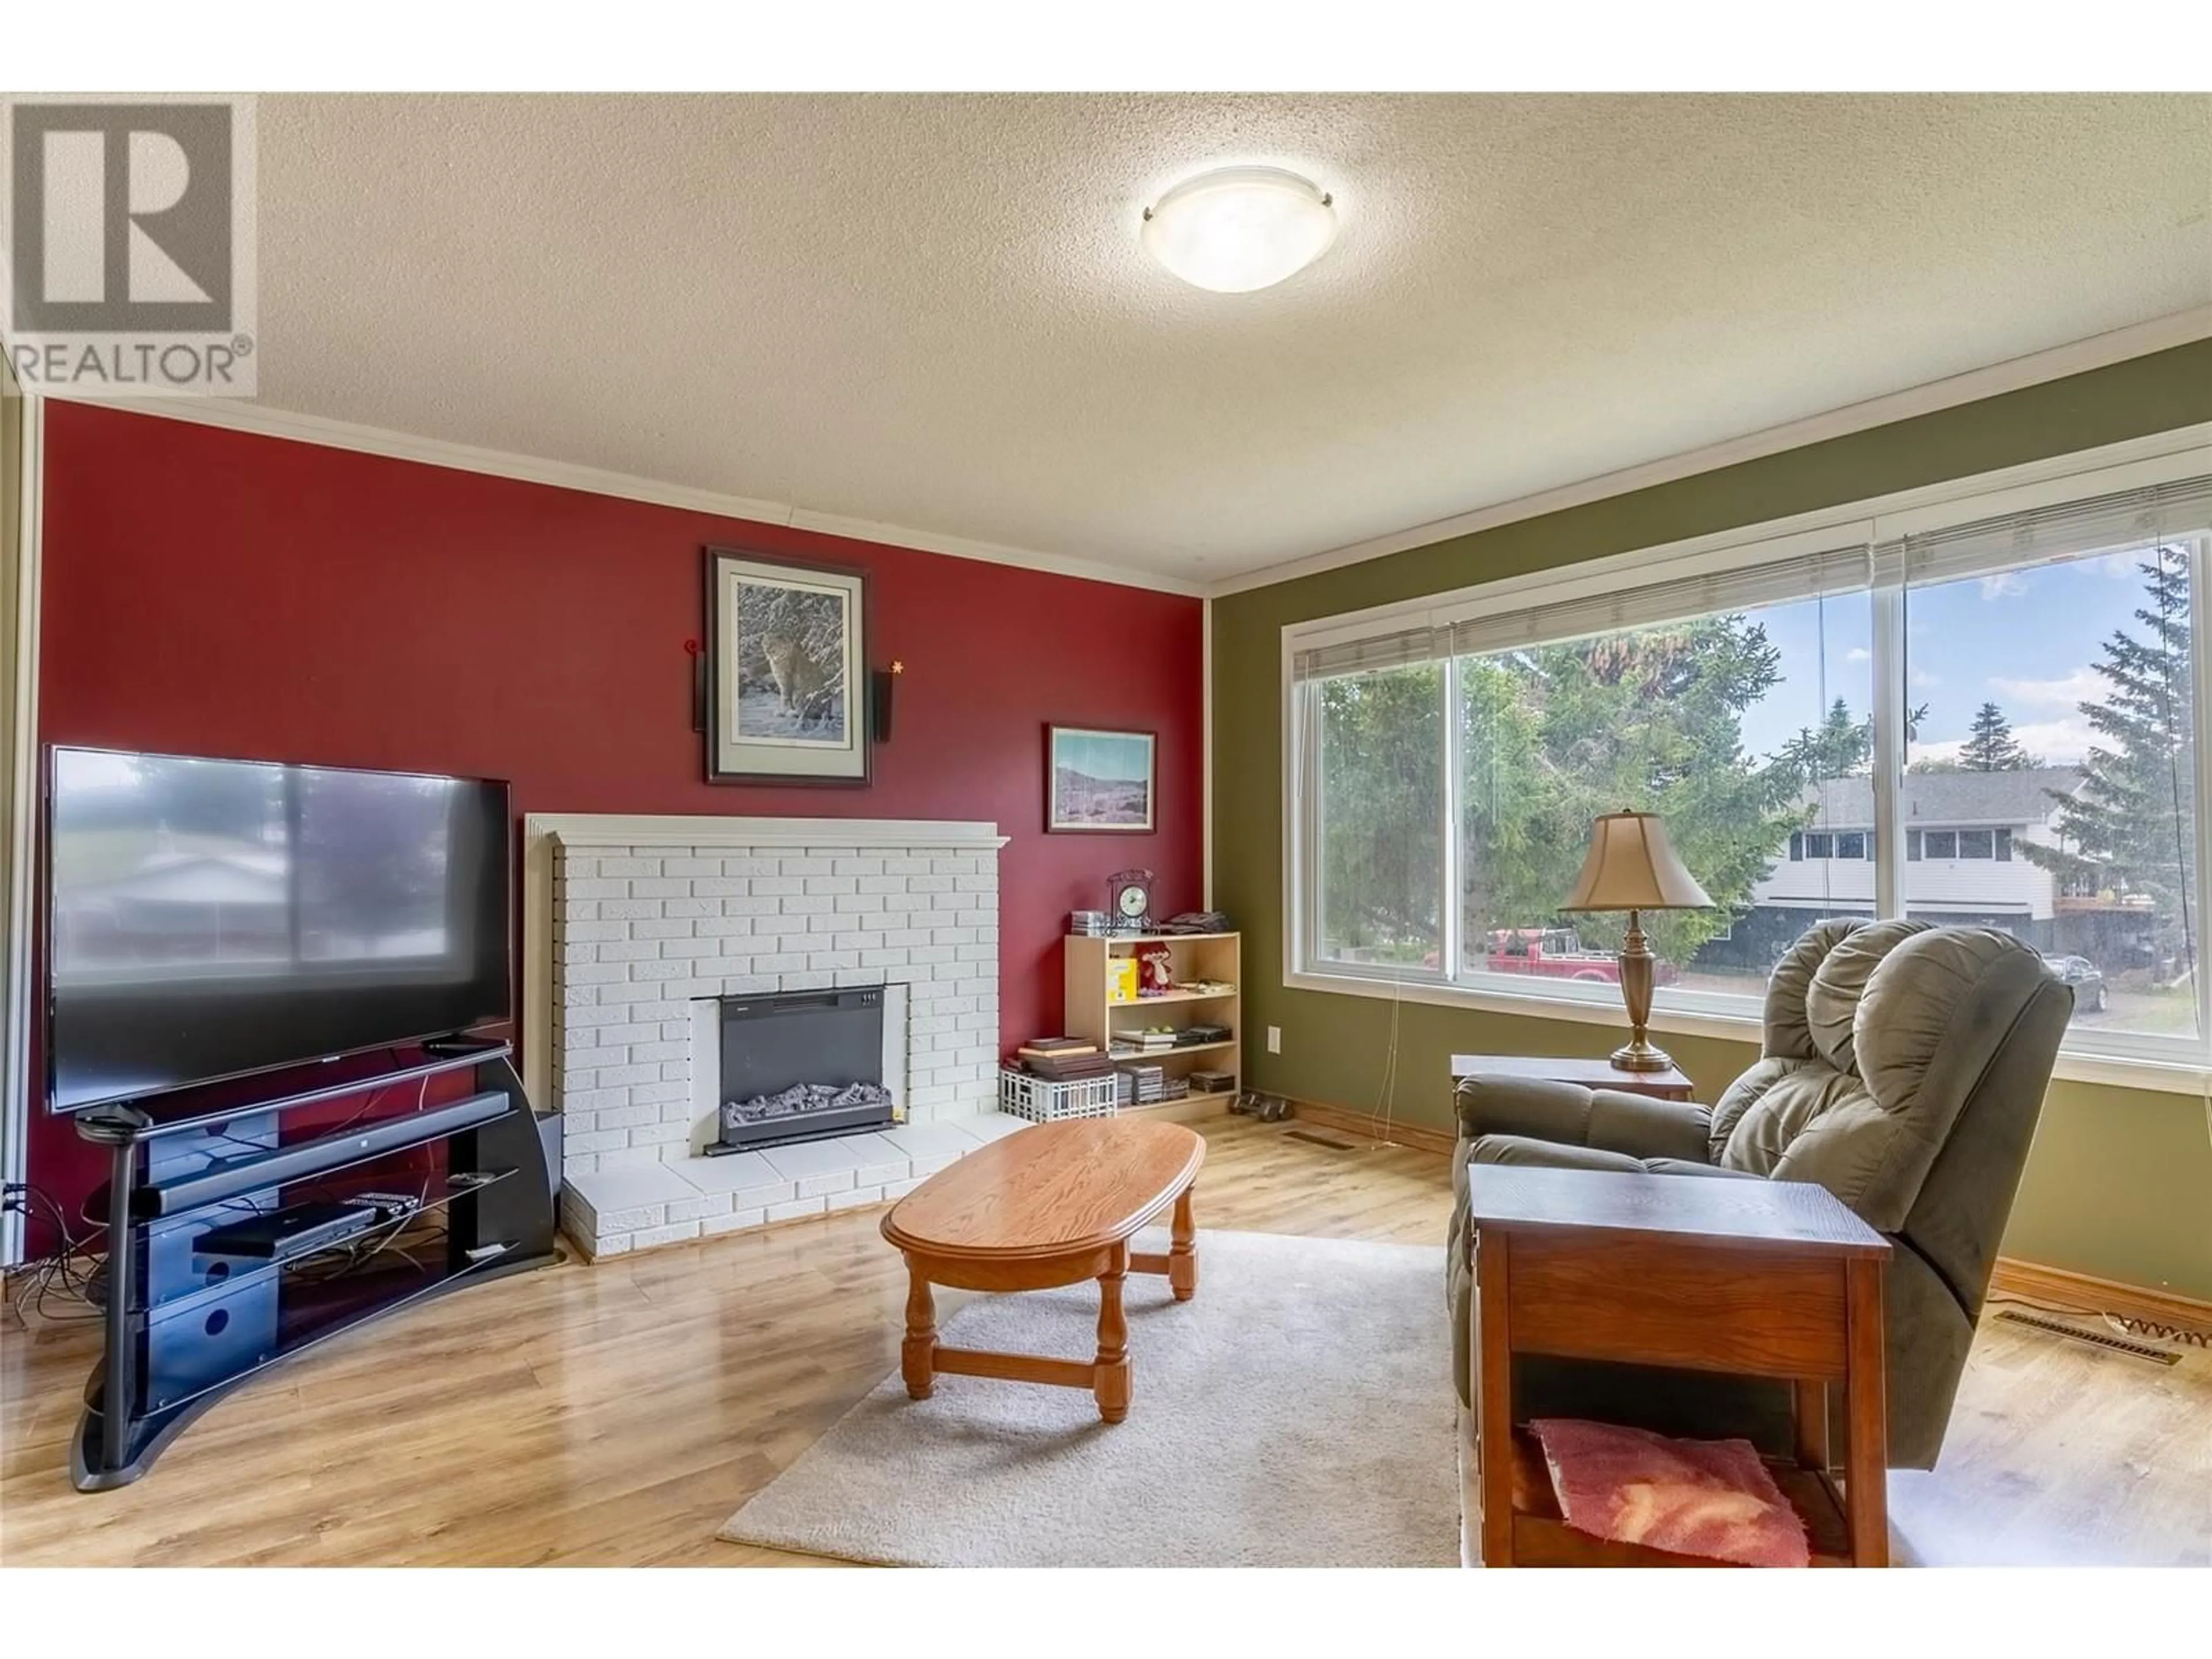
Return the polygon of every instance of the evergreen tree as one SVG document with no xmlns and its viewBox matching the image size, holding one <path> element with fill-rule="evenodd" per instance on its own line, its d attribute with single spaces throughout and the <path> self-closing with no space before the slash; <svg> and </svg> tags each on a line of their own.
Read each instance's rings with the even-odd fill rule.
<svg viewBox="0 0 2212 1659">
<path fill-rule="evenodd" d="M 2160 546 L 2142 563 L 2148 603 L 2136 612 L 2144 636 L 2117 630 L 2095 667 L 2110 686 L 2104 700 L 2078 706 L 2098 737 L 2087 753 L 2083 783 L 2072 795 L 2055 791 L 2058 847 L 2022 846 L 2027 858 L 2066 877 L 2151 898 L 2154 948 L 2178 975 L 2195 969 L 2192 777 L 2194 770 L 2189 558 L 2185 546 Z"/>
<path fill-rule="evenodd" d="M 1322 931 L 1326 950 L 1364 953 L 1376 961 L 1419 963 L 1433 952 L 1441 936 L 1440 901 L 1444 780 L 1443 758 L 1443 678 L 1440 665 L 1427 663 L 1407 668 L 1347 676 L 1322 682 L 1320 701 Z"/>
<path fill-rule="evenodd" d="M 1480 956 L 1488 931 L 1546 925 L 1581 868 L 1595 815 L 1630 807 L 1659 811 L 1675 848 L 1715 901 L 1714 910 L 1647 914 L 1643 923 L 1658 955 L 1680 963 L 1728 925 L 1803 817 L 1794 769 L 1747 755 L 1741 743 L 1741 717 L 1780 680 L 1780 652 L 1758 622 L 1736 613 L 1461 661 L 1458 721 L 1464 775 L 1462 894 L 1469 953 Z M 1572 918 L 1586 943 L 1611 948 L 1625 917 Z"/>
<path fill-rule="evenodd" d="M 1775 763 L 1795 775 L 1803 786 L 1858 775 L 1870 768 L 1874 736 L 1871 719 L 1854 720 L 1844 697 L 1836 696 L 1820 728 L 1805 727 L 1782 746 Z"/>
<path fill-rule="evenodd" d="M 1996 702 L 1984 701 L 1973 716 L 1968 738 L 1960 751 L 1960 763 L 1962 770 L 1988 772 L 2029 769 L 2038 764 L 2014 738 L 2009 722 Z"/>
<path fill-rule="evenodd" d="M 1839 695 L 1833 700 L 1820 729 L 1802 727 L 1777 751 L 1772 763 L 1778 772 L 1794 775 L 1807 787 L 1826 781 L 1866 775 L 1872 770 L 1875 741 L 1873 715 L 1853 720 L 1845 699 Z M 1929 710 L 1925 703 L 1905 710 L 1907 742 L 1916 740 Z"/>
<path fill-rule="evenodd" d="M 1661 955 L 1680 963 L 1729 922 L 1805 816 L 1796 769 L 1744 752 L 1741 717 L 1780 680 L 1780 653 L 1759 623 L 1738 614 L 1461 659 L 1452 726 L 1463 775 L 1461 901 L 1469 954 L 1480 958 L 1490 929 L 1549 926 L 1582 866 L 1595 815 L 1632 806 L 1661 811 L 1674 846 L 1716 901 L 1716 910 L 1647 915 L 1644 922 Z M 1385 963 L 1434 963 L 1440 938 L 1445 770 L 1442 667 L 1427 665 L 1324 680 L 1319 689 L 1321 926 L 1323 948 Z M 1573 919 L 1589 943 L 1611 946 L 1623 917 Z"/>
</svg>

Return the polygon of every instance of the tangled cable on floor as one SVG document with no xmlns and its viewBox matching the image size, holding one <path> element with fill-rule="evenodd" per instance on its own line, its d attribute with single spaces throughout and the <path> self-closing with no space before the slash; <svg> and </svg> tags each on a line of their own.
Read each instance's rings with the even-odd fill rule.
<svg viewBox="0 0 2212 1659">
<path fill-rule="evenodd" d="M 13 1212 L 29 1220 L 42 1220 L 52 1230 L 58 1243 L 52 1252 L 9 1268 L 9 1297 L 30 1307 L 42 1321 L 62 1322 L 96 1319 L 101 1314 L 94 1293 L 94 1282 L 105 1266 L 105 1254 L 94 1243 L 106 1232 L 102 1224 L 90 1223 L 91 1231 L 81 1237 L 73 1232 L 64 1210 L 47 1192 L 27 1182 L 9 1182 L 0 1195 L 0 1212 Z"/>
</svg>

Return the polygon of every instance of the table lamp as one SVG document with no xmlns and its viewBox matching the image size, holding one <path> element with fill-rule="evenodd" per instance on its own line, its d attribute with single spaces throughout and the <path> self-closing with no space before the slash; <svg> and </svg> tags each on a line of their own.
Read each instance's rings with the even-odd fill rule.
<svg viewBox="0 0 2212 1659">
<path fill-rule="evenodd" d="M 1571 896 L 1559 908 L 1565 913 L 1627 912 L 1630 919 L 1619 959 L 1620 988 L 1632 1026 L 1632 1040 L 1611 1055 L 1613 1066 L 1628 1072 L 1659 1072 L 1672 1067 L 1672 1058 L 1649 1040 L 1646 1029 L 1651 1007 L 1654 959 L 1639 925 L 1639 912 L 1647 909 L 1710 908 L 1712 901 L 1673 851 L 1660 818 L 1655 813 L 1625 811 L 1596 817 L 1585 863 Z"/>
</svg>

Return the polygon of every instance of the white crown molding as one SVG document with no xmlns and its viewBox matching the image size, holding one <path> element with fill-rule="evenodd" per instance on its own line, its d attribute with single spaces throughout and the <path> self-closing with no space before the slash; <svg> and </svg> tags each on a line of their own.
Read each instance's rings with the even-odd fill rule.
<svg viewBox="0 0 2212 1659">
<path fill-rule="evenodd" d="M 1181 596 L 1217 599 L 1291 580 L 1576 507 L 2032 386 L 2212 337 L 2212 306 L 2206 305 L 1670 456 L 1350 544 L 1203 583 L 1110 565 L 689 487 L 575 464 L 554 461 L 226 399 L 187 398 L 83 399 L 129 411 L 672 507 Z"/>
<path fill-rule="evenodd" d="M 191 398 L 86 398 L 76 401 L 264 436 L 641 502 L 744 521 L 764 523 L 939 555 L 1188 597 L 1203 596 L 1204 586 L 1173 577 L 884 523 L 818 512 L 777 501 L 732 495 L 581 465 L 550 460 L 228 399 Z"/>
<path fill-rule="evenodd" d="M 1638 490 L 2032 386 L 2212 337 L 2212 306 L 2206 306 L 1937 380 L 1742 436 L 1377 538 L 1221 579 L 1206 591 L 1214 599 L 1295 580 Z"/>
<path fill-rule="evenodd" d="M 1000 834 L 995 823 L 982 821 L 661 815 L 532 813 L 525 817 L 526 840 L 543 836 L 569 848 L 602 848 L 611 846 L 708 846 L 741 848 L 804 846 L 1002 848 L 1011 838 Z"/>
</svg>

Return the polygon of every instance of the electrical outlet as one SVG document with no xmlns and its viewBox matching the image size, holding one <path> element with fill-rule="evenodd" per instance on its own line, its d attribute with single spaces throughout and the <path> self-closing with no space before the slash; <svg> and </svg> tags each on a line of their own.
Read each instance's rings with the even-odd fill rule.
<svg viewBox="0 0 2212 1659">
<path fill-rule="evenodd" d="M 1272 1025 L 1267 1028 L 1267 1048 L 1268 1054 L 1279 1054 L 1282 1051 L 1281 1029 Z"/>
</svg>

